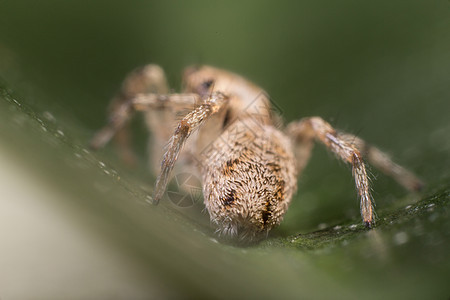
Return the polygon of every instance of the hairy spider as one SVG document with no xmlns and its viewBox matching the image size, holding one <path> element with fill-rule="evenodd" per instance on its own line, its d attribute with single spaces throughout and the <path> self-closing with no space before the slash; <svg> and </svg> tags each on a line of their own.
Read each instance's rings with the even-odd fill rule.
<svg viewBox="0 0 450 300">
<path fill-rule="evenodd" d="M 148 65 L 131 72 L 125 79 L 120 92 L 111 103 L 109 111 L 109 123 L 95 135 L 91 142 L 92 148 L 97 149 L 103 146 L 115 135 L 123 157 L 129 161 L 133 161 L 133 153 L 130 148 L 127 122 L 135 111 L 146 112 L 146 121 L 152 136 L 150 143 L 154 164 L 163 157 L 152 200 L 156 203 L 163 197 L 168 180 L 176 162 L 186 171 L 199 175 L 202 179 L 204 201 L 212 222 L 221 236 L 240 240 L 253 241 L 262 237 L 282 221 L 297 187 L 297 177 L 307 164 L 315 141 L 321 142 L 340 159 L 350 164 L 360 202 L 360 210 L 363 221 L 369 229 L 375 222 L 374 208 L 364 158 L 409 190 L 416 191 L 422 187 L 422 182 L 410 172 L 390 160 L 387 155 L 353 135 L 337 131 L 320 117 L 308 117 L 281 127 L 275 126 L 279 119 L 273 110 L 267 94 L 259 87 L 238 75 L 209 66 L 189 67 L 183 72 L 184 89 L 182 93 L 170 93 L 163 70 L 158 65 Z M 181 121 L 176 116 L 187 109 Z"/>
</svg>

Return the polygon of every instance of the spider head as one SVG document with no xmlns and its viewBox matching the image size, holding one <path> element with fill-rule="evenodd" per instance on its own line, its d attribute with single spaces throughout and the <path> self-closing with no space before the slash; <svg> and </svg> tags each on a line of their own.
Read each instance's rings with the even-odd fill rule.
<svg viewBox="0 0 450 300">
<path fill-rule="evenodd" d="M 220 85 L 222 80 L 221 71 L 212 67 L 204 66 L 191 66 L 186 68 L 184 72 L 183 81 L 186 91 L 196 93 L 202 96 L 206 96 L 210 94 L 214 90 L 216 90 L 217 81 Z"/>
<path fill-rule="evenodd" d="M 219 69 L 209 66 L 191 66 L 185 69 L 183 77 L 184 88 L 185 92 L 198 94 L 203 98 L 207 98 L 213 92 L 217 92 L 218 91 L 231 98 L 238 99 L 239 104 L 234 104 L 234 109 L 243 110 L 244 108 L 248 112 L 254 108 L 256 113 L 258 113 L 258 108 L 270 106 L 269 101 L 264 91 L 252 83 L 240 76 L 231 72 Z"/>
<path fill-rule="evenodd" d="M 239 76 L 230 72 L 209 66 L 191 66 L 185 69 L 183 78 L 184 86 L 186 91 L 196 93 L 204 97 L 208 96 L 214 91 L 220 91 L 230 96 L 233 95 L 240 97 L 244 88 L 248 86 L 249 83 Z"/>
</svg>

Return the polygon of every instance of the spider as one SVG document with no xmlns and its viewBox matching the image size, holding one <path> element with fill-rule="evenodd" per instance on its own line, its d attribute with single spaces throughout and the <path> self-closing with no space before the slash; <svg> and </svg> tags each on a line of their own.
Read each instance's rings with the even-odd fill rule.
<svg viewBox="0 0 450 300">
<path fill-rule="evenodd" d="M 158 175 L 153 195 L 153 202 L 158 203 L 163 196 L 170 176 L 175 166 L 198 175 L 202 180 L 204 203 L 220 237 L 235 240 L 256 241 L 264 237 L 273 228 L 280 224 L 297 188 L 297 178 L 308 162 L 315 142 L 320 142 L 339 159 L 350 164 L 360 202 L 360 210 L 363 223 L 370 228 L 375 224 L 374 202 L 372 198 L 364 159 L 411 191 L 418 191 L 424 185 L 415 175 L 392 161 L 387 155 L 356 136 L 335 130 L 329 123 L 319 117 L 308 117 L 292 122 L 286 126 L 277 126 L 280 119 L 273 109 L 267 93 L 255 84 L 236 74 L 209 66 L 195 66 L 186 68 L 183 75 L 184 88 L 182 93 L 170 93 L 164 72 L 159 66 L 152 64 L 133 70 L 125 79 L 119 94 L 112 100 L 109 110 L 109 123 L 92 138 L 91 147 L 95 149 L 101 148 L 115 136 L 124 159 L 133 162 L 133 153 L 129 145 L 128 122 L 135 111 L 145 112 L 147 126 L 152 133 L 149 145 L 152 149 L 152 160 L 156 166 L 162 157 L 161 170 L 154 169 Z M 185 111 L 181 121 L 177 116 Z"/>
</svg>

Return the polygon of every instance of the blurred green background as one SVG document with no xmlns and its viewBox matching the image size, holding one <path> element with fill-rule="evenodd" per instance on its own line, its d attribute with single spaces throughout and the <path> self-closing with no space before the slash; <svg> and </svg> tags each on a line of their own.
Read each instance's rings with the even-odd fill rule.
<svg viewBox="0 0 450 300">
<path fill-rule="evenodd" d="M 133 276 L 138 278 L 129 292 L 117 285 L 123 296 L 147 298 L 145 286 L 150 274 L 162 284 L 152 296 L 187 297 L 206 295 L 214 297 L 280 295 L 308 298 L 357 298 L 362 295 L 376 299 L 380 296 L 447 299 L 450 295 L 448 193 L 450 138 L 450 1 L 248 1 L 239 3 L 231 1 L 31 1 L 0 1 L 0 73 L 4 99 L 17 99 L 23 105 L 11 112 L 3 105 L 0 147 L 12 149 L 17 160 L 35 166 L 31 162 L 39 160 L 34 173 L 47 168 L 55 157 L 65 162 L 73 149 L 88 163 L 81 175 L 78 166 L 59 164 L 61 174 L 49 172 L 48 179 L 67 176 L 89 190 L 89 181 L 80 179 L 90 170 L 109 192 L 104 194 L 98 187 L 90 192 L 74 191 L 70 183 L 62 189 L 64 194 L 85 200 L 77 202 L 78 209 L 89 213 L 111 232 L 104 239 L 117 246 L 126 261 L 132 261 L 140 266 Z M 208 216 L 199 213 L 203 206 L 178 211 L 166 203 L 166 210 L 147 208 L 154 220 L 130 207 L 139 190 L 151 188 L 153 179 L 146 171 L 145 128 L 137 123 L 136 145 L 142 165 L 136 170 L 127 170 L 116 157 L 111 146 L 95 156 L 82 151 L 91 136 L 105 121 L 105 108 L 127 72 L 145 63 L 157 63 L 165 69 L 172 87 L 179 90 L 182 69 L 191 64 L 208 64 L 231 70 L 250 79 L 265 89 L 280 109 L 287 122 L 307 116 L 320 115 L 337 127 L 360 136 L 390 153 L 396 161 L 414 171 L 428 183 L 425 192 L 417 197 L 409 195 L 392 181 L 372 169 L 373 187 L 380 218 L 404 217 L 399 211 L 416 200 L 425 199 L 438 208 L 438 212 L 432 212 L 419 205 L 413 219 L 399 225 L 382 224 L 374 238 L 361 229 L 354 234 L 335 233 L 335 224 L 359 224 L 359 211 L 350 170 L 319 146 L 299 182 L 299 191 L 281 227 L 272 233 L 267 242 L 247 250 L 211 243 L 212 233 L 208 231 Z M 97 158 L 114 166 L 127 193 L 119 196 L 108 189 L 114 184 L 93 171 Z M 55 132 L 64 128 L 64 134 L 45 138 L 47 132 L 35 132 L 16 120 L 16 112 L 31 120 L 48 118 Z M 286 245 L 296 234 L 312 232 L 319 228 L 326 228 L 324 235 L 304 236 L 306 243 L 293 243 L 295 250 Z M 111 291 L 82 295 L 73 292 L 73 298 L 112 297 Z M 121 222 L 126 216 L 138 222 L 132 226 Z M 165 241 L 158 251 L 151 247 L 159 241 L 156 237 Z M 163 264 L 155 262 L 162 253 L 168 254 Z M 184 222 L 193 225 L 181 235 L 179 227 L 186 227 Z M 174 258 L 169 255 L 186 255 L 187 262 Z M 118 197 L 117 206 L 108 202 L 109 197 Z M 129 230 L 135 232 L 127 238 L 119 237 Z M 167 227 L 153 227 L 157 219 Z M 17 290 L 10 288 L 11 297 L 17 296 Z M 208 266 L 198 267 L 203 258 Z M 392 274 L 388 281 L 384 276 L 387 271 Z M 185 245 L 191 238 L 198 242 Z M 98 228 L 94 236 L 103 234 Z M 64 141 L 63 146 L 53 140 Z"/>
</svg>

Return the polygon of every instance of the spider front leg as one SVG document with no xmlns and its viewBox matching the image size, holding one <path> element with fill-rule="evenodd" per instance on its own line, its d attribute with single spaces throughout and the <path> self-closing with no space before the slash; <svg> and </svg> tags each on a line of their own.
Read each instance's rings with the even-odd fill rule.
<svg viewBox="0 0 450 300">
<path fill-rule="evenodd" d="M 167 94 L 169 90 L 165 74 L 163 70 L 159 65 L 150 64 L 135 69 L 127 75 L 122 84 L 119 92 L 112 100 L 108 108 L 108 113 L 110 116 L 114 115 L 116 111 L 120 110 L 122 105 L 138 95 L 142 93 Z M 113 138 L 119 152 L 119 156 L 129 165 L 136 165 L 136 157 L 132 149 L 131 144 L 132 133 L 130 129 L 130 124 L 126 123 L 118 130 L 114 134 Z M 106 133 L 103 138 L 107 138 Z"/>
<path fill-rule="evenodd" d="M 363 221 L 369 229 L 374 223 L 374 203 L 370 191 L 368 176 L 366 170 L 360 151 L 351 143 L 341 138 L 337 132 L 331 126 L 331 125 L 319 117 L 311 117 L 289 124 L 287 128 L 287 132 L 296 144 L 296 152 L 298 173 L 300 173 L 305 166 L 309 158 L 313 145 L 315 139 L 323 143 L 327 148 L 338 156 L 343 161 L 351 164 L 352 168 L 352 172 L 360 200 L 360 210 Z"/>
<path fill-rule="evenodd" d="M 99 131 L 96 134 L 90 142 L 90 147 L 95 150 L 103 147 L 119 132 L 123 129 L 136 111 L 147 111 L 157 109 L 165 109 L 170 107 L 175 110 L 181 110 L 187 108 L 193 108 L 196 104 L 201 102 L 200 97 L 196 94 L 170 94 L 166 95 L 156 94 L 138 94 L 138 95 L 116 106 L 109 116 L 109 121 L 107 125 Z"/>
<path fill-rule="evenodd" d="M 163 158 L 161 166 L 161 172 L 156 181 L 153 197 L 153 201 L 156 205 L 160 201 L 165 191 L 170 174 L 181 150 L 186 141 L 191 134 L 207 121 L 210 117 L 216 113 L 228 103 L 228 97 L 219 92 L 213 92 L 204 102 L 204 103 L 197 107 L 185 116 L 179 123 L 173 135 L 169 141 L 167 150 Z"/>
</svg>

